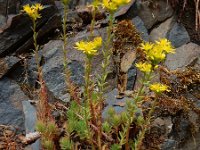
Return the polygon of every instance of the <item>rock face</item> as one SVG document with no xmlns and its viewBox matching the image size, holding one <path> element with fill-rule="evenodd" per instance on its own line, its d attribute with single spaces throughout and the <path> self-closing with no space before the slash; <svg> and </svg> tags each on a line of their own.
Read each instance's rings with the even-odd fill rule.
<svg viewBox="0 0 200 150">
<path fill-rule="evenodd" d="M 9 57 L 1 58 L 0 59 L 0 69 L 1 67 L 0 74 L 0 78 L 4 76 L 11 68 L 12 70 L 12 67 L 20 61 L 20 59 L 16 57 L 12 56 L 7 56 Z"/>
<path fill-rule="evenodd" d="M 68 102 L 69 100 L 69 96 L 67 92 L 66 91 L 65 78 L 64 74 L 63 59 L 62 45 L 62 41 L 50 41 L 44 48 L 44 55 L 45 63 L 43 67 L 43 71 L 44 79 L 48 88 L 50 92 L 52 92 L 55 98 Z M 79 62 L 76 60 L 72 60 L 69 64 L 70 70 L 71 68 L 72 76 L 71 78 L 76 84 L 81 85 L 82 85 L 84 80 L 83 81 L 84 70 L 83 63 Z"/>
<path fill-rule="evenodd" d="M 128 101 L 128 98 L 126 97 L 122 99 L 117 99 L 116 96 L 118 95 L 118 91 L 117 89 L 113 89 L 112 91 L 106 94 L 105 95 L 105 100 L 106 98 L 105 102 L 107 105 L 104 109 L 102 115 L 104 119 L 107 118 L 107 113 L 110 107 L 113 107 L 116 112 L 116 113 L 120 114 L 119 113 L 123 112 L 124 108 L 125 110 L 124 106 L 126 102 L 127 99 Z"/>
<path fill-rule="evenodd" d="M 176 141 L 174 140 L 168 139 L 162 144 L 161 149 L 164 150 L 174 150 L 176 146 Z"/>
<path fill-rule="evenodd" d="M 0 57 L 6 56 L 6 55 L 14 52 L 24 43 L 30 38 L 32 37 L 32 32 L 31 28 L 30 28 L 32 24 L 30 19 L 22 14 L 14 17 L 13 16 L 12 22 L 9 28 L 4 31 L 4 32 L 0 34 Z M 41 11 L 42 18 L 37 22 L 38 27 L 44 25 L 47 21 L 55 12 L 56 11 L 54 7 L 48 7 Z"/>
<path fill-rule="evenodd" d="M 22 101 L 28 99 L 21 90 L 19 86 L 13 81 L 8 78 L 2 78 L 0 81 L 0 124 L 12 125 L 21 130 L 24 130 L 24 120 L 22 108 Z"/>
<path fill-rule="evenodd" d="M 154 0 L 152 4 L 151 4 L 147 1 L 141 2 L 140 7 L 138 9 L 138 15 L 144 22 L 146 28 L 148 29 L 152 28 L 152 26 L 159 22 L 163 21 L 172 16 L 173 14 L 173 10 L 169 4 L 167 4 L 167 1 L 160 0 L 156 0 L 155 2 Z"/>
<path fill-rule="evenodd" d="M 166 59 L 165 64 L 166 65 L 168 69 L 173 70 L 179 69 L 183 69 L 188 66 L 190 65 L 194 65 L 193 63 L 197 62 L 198 59 L 200 59 L 200 46 L 196 44 L 192 43 L 187 43 L 189 44 L 186 44 L 176 49 L 176 53 L 174 54 L 168 54 Z"/>
<path fill-rule="evenodd" d="M 7 13 L 10 14 L 15 14 L 19 12 L 20 0 L 11 0 L 13 1 L 7 0 L 0 0 L 0 14 L 6 15 L 6 7 L 8 7 Z M 8 1 L 8 6 L 7 4 Z"/>
<path fill-rule="evenodd" d="M 142 21 L 140 17 L 136 16 L 138 17 L 133 18 L 132 21 L 138 31 L 141 35 L 142 39 L 145 41 L 149 41 L 149 37 L 148 32 L 145 26 L 143 21 Z"/>
<path fill-rule="evenodd" d="M 48 88 L 50 92 L 52 92 L 55 97 L 64 101 L 67 102 L 69 101 L 69 96 L 66 90 L 65 82 L 64 77 L 63 60 L 62 41 L 58 40 L 54 40 L 56 41 L 51 41 L 45 45 L 43 50 L 44 54 L 43 54 L 45 62 L 43 66 L 43 71 L 44 79 L 46 82 L 47 88 Z M 84 62 L 85 56 L 82 52 L 75 49 L 74 46 L 75 42 L 82 40 L 86 40 L 88 37 L 90 33 L 86 32 L 79 32 L 75 37 L 71 38 L 68 39 L 67 54 L 68 52 L 69 68 L 71 69 L 72 75 L 71 79 L 79 86 L 83 85 L 84 81 L 83 77 L 84 75 Z M 100 74 L 101 70 L 101 66 L 99 64 L 103 60 L 101 50 L 98 55 L 93 58 L 92 67 L 93 65 L 92 73 L 93 75 Z M 105 29 L 102 29 L 95 32 L 95 35 L 102 35 L 103 38 L 105 38 Z M 113 72 L 114 67 L 110 67 L 110 69 L 109 73 Z M 112 61 L 111 64 L 112 66 Z"/>
<path fill-rule="evenodd" d="M 154 41 L 159 40 L 159 38 L 166 38 L 168 33 L 173 26 L 175 22 L 175 18 L 173 17 L 172 17 L 168 19 L 162 23 L 157 27 L 152 30 L 150 34 L 150 41 L 152 42 L 156 42 Z"/>
<path fill-rule="evenodd" d="M 190 38 L 188 33 L 183 25 L 178 23 L 175 23 L 168 35 L 168 37 L 167 35 L 168 39 L 172 42 L 172 44 L 175 48 L 180 47 L 180 46 L 189 42 L 190 42 Z"/>
<path fill-rule="evenodd" d="M 6 21 L 6 17 L 0 14 L 0 28 L 1 28 L 5 25 Z"/>
<path fill-rule="evenodd" d="M 25 118 L 25 126 L 26 134 L 30 133 L 35 131 L 35 127 L 37 119 L 36 114 L 36 108 L 35 110 L 34 106 L 31 105 L 29 101 L 24 101 L 22 102 L 23 106 L 23 110 Z M 38 139 L 37 141 L 27 147 L 26 146 L 26 150 L 39 150 L 40 148 L 40 143 Z"/>
</svg>

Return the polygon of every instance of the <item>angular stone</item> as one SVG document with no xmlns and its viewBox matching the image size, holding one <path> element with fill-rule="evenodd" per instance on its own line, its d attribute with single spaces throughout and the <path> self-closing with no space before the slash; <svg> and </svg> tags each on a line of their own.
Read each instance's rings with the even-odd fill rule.
<svg viewBox="0 0 200 150">
<path fill-rule="evenodd" d="M 149 41 L 149 38 L 148 31 L 144 25 L 144 23 L 141 19 L 141 18 L 137 16 L 138 17 L 133 18 L 132 21 L 138 31 L 141 35 L 142 39 L 146 41 Z"/>
<path fill-rule="evenodd" d="M 0 0 L 0 15 L 4 15 L 5 17 L 6 13 L 6 0 Z"/>
<path fill-rule="evenodd" d="M 146 28 L 148 29 L 152 28 L 152 26 L 159 22 L 160 22 L 165 20 L 173 15 L 173 10 L 171 6 L 166 2 L 168 1 L 159 0 L 155 0 L 157 1 L 153 1 L 152 5 L 154 5 L 154 7 L 150 7 L 148 1 L 141 2 L 140 7 L 138 7 L 138 15 L 144 22 Z"/>
<path fill-rule="evenodd" d="M 31 105 L 29 101 L 24 101 L 22 102 L 23 108 L 23 110 L 25 118 L 25 126 L 26 134 L 31 133 L 35 131 L 35 127 L 37 119 L 36 112 L 37 114 L 35 107 Z M 40 148 L 40 143 L 38 139 L 37 141 L 32 144 L 28 146 L 29 147 L 25 149 L 29 150 L 27 149 L 32 150 L 39 150 Z"/>
<path fill-rule="evenodd" d="M 24 43 L 32 37 L 32 29 L 30 28 L 32 25 L 32 21 L 26 16 L 23 15 L 25 14 L 21 14 L 19 15 L 15 15 L 17 16 L 13 17 L 12 22 L 9 28 L 7 28 L 4 32 L 0 34 L 0 57 L 1 57 L 5 56 L 14 52 Z M 49 18 L 50 17 L 56 12 L 55 8 L 53 6 L 49 6 L 47 7 L 41 11 L 42 18 L 37 22 L 38 27 L 40 27 L 46 23 Z"/>
<path fill-rule="evenodd" d="M 43 66 L 43 71 L 44 79 L 49 90 L 57 98 L 67 102 L 69 101 L 69 96 L 66 90 L 65 82 L 64 77 L 63 60 L 62 41 L 58 40 L 54 40 L 56 41 L 51 41 L 45 45 L 43 50 L 45 63 Z M 82 52 L 77 50 L 74 48 L 75 44 L 75 42 L 82 40 L 87 40 L 87 37 L 88 39 L 90 33 L 85 31 L 79 33 L 74 37 L 68 39 L 67 51 L 67 55 L 69 62 L 69 67 L 71 70 L 72 74 L 71 78 L 74 82 L 75 83 L 80 86 L 83 85 L 84 81 L 83 77 L 84 75 L 84 64 L 85 56 Z M 101 50 L 98 55 L 93 58 L 92 65 L 92 75 L 100 74 L 101 72 L 101 65 L 98 65 L 102 62 L 103 56 L 101 52 Z M 102 35 L 103 38 L 105 38 L 106 29 L 95 30 L 95 35 Z M 113 73 L 114 68 L 111 61 L 111 63 L 109 67 L 109 73 Z"/>
<path fill-rule="evenodd" d="M 131 0 L 128 4 L 119 8 L 119 9 L 114 15 L 115 18 L 120 20 L 133 18 L 134 14 L 135 16 L 136 14 L 133 8 L 135 8 L 136 3 L 135 5 L 135 0 Z"/>
<path fill-rule="evenodd" d="M 120 67 L 122 72 L 127 73 L 125 72 L 129 72 L 128 71 L 131 67 L 136 58 L 136 52 L 133 50 L 131 50 L 126 53 L 125 54 L 122 58 L 121 61 Z"/>
<path fill-rule="evenodd" d="M 8 78 L 5 78 L 5 77 L 0 80 L 0 124 L 11 125 L 15 127 L 21 131 L 24 130 L 24 120 L 22 108 L 22 101 L 28 99 L 28 97 L 23 93 L 18 85 L 13 81 Z"/>
<path fill-rule="evenodd" d="M 128 77 L 127 86 L 127 90 L 133 90 L 136 82 L 137 70 L 134 64 L 133 64 L 129 70 L 128 71 Z"/>
<path fill-rule="evenodd" d="M 150 40 L 151 42 L 155 42 L 155 41 L 160 39 L 161 38 L 166 38 L 168 33 L 171 29 L 173 26 L 175 22 L 175 21 L 174 17 L 172 17 L 168 19 L 162 23 L 157 27 L 152 30 L 150 34 Z"/>
<path fill-rule="evenodd" d="M 50 33 L 56 29 L 61 26 L 62 22 L 61 24 L 61 16 L 56 14 L 57 15 L 53 15 L 53 16 L 48 18 L 47 22 L 38 30 L 38 34 L 37 39 L 39 41 L 46 41 L 48 40 L 44 40 L 44 36 L 46 38 L 48 35 Z M 31 48 L 32 45 L 33 47 L 33 37 L 30 37 L 25 43 L 16 50 L 16 53 L 19 54 L 26 52 Z"/>
<path fill-rule="evenodd" d="M 125 108 L 123 106 L 121 107 L 122 106 L 117 106 L 118 103 L 122 103 L 124 104 L 127 102 L 125 101 L 131 98 L 124 97 L 126 98 L 118 99 L 115 97 L 118 95 L 118 91 L 117 89 L 113 89 L 112 91 L 106 94 L 105 95 L 105 100 L 106 98 L 105 102 L 107 105 L 104 109 L 102 115 L 102 116 L 104 119 L 107 118 L 107 113 L 110 107 L 113 107 L 117 114 L 118 114 L 124 111 Z"/>
<path fill-rule="evenodd" d="M 176 141 L 175 140 L 167 139 L 161 146 L 161 150 L 174 150 L 176 146 Z"/>
<path fill-rule="evenodd" d="M 5 27 L 6 21 L 6 17 L 0 14 L 0 30 L 4 25 Z"/>
<path fill-rule="evenodd" d="M 0 78 L 1 78 L 11 69 L 20 61 L 20 59 L 16 57 L 12 56 L 8 56 L 4 58 L 0 58 L 0 69 L 1 67 L 0 74 Z"/>
<path fill-rule="evenodd" d="M 176 53 L 174 54 L 168 54 L 164 64 L 165 64 L 168 69 L 170 70 L 183 69 L 188 66 L 192 63 L 193 63 L 194 60 L 199 59 L 200 59 L 200 46 L 196 44 L 192 43 L 187 43 L 189 44 L 186 44 L 176 49 Z"/>
<path fill-rule="evenodd" d="M 190 42 L 190 38 L 188 33 L 183 25 L 179 23 L 175 23 L 168 35 L 167 38 L 171 41 L 173 46 L 176 48 L 181 46 L 189 42 Z"/>
</svg>

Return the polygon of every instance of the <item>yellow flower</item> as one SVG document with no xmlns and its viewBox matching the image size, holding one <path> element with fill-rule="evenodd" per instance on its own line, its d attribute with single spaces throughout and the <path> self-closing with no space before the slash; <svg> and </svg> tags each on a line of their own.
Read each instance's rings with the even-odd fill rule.
<svg viewBox="0 0 200 150">
<path fill-rule="evenodd" d="M 62 0 L 62 3 L 65 5 L 67 5 L 69 1 L 70 0 Z"/>
<path fill-rule="evenodd" d="M 92 3 L 93 8 L 94 7 L 99 7 L 97 6 L 101 5 L 102 1 L 101 3 L 101 0 L 94 0 Z"/>
<path fill-rule="evenodd" d="M 105 7 L 108 11 L 113 12 L 115 11 L 121 6 L 129 3 L 131 0 L 103 0 L 103 7 Z"/>
<path fill-rule="evenodd" d="M 150 90 L 155 91 L 153 92 L 160 93 L 166 91 L 170 92 L 168 91 L 170 91 L 168 86 L 160 83 L 155 83 L 150 85 Z"/>
<path fill-rule="evenodd" d="M 129 3 L 131 0 L 111 0 L 119 6 L 125 5 Z"/>
<path fill-rule="evenodd" d="M 150 61 L 153 61 L 158 63 L 164 60 L 166 56 L 166 55 L 160 47 L 159 45 L 154 45 L 153 48 L 146 53 L 147 57 Z"/>
<path fill-rule="evenodd" d="M 145 51 L 148 51 L 152 49 L 154 45 L 152 44 L 154 43 L 146 42 L 141 44 L 141 48 Z"/>
<path fill-rule="evenodd" d="M 155 64 L 155 63 L 157 64 L 164 60 L 166 58 L 166 54 L 170 53 L 174 53 L 175 51 L 175 50 L 172 46 L 170 41 L 164 38 L 165 39 L 161 39 L 155 43 L 146 42 L 141 44 L 141 48 L 143 49 L 145 54 L 146 54 L 147 59 L 151 61 Z"/>
<path fill-rule="evenodd" d="M 117 10 L 118 8 L 117 4 L 112 2 L 112 1 L 107 0 L 103 0 L 103 8 L 104 6 L 107 10 L 112 12 Z"/>
<path fill-rule="evenodd" d="M 175 53 L 175 50 L 172 46 L 170 41 L 164 38 L 165 39 L 159 39 L 161 40 L 155 42 L 160 46 L 161 49 L 167 53 Z"/>
<path fill-rule="evenodd" d="M 100 47 L 102 44 L 102 38 L 101 37 L 98 37 L 94 38 L 93 42 L 90 43 L 95 47 Z"/>
<path fill-rule="evenodd" d="M 145 63 L 141 62 L 137 63 L 136 62 L 136 66 L 141 72 L 146 73 L 150 73 L 152 69 L 152 65 L 146 62 Z"/>
<path fill-rule="evenodd" d="M 23 6 L 23 11 L 31 18 L 35 21 L 36 20 L 42 17 L 41 16 L 39 13 L 39 11 L 43 9 L 43 6 L 41 4 L 37 3 L 37 4 L 31 6 L 28 4 Z"/>
<path fill-rule="evenodd" d="M 45 8 L 41 5 L 42 4 L 37 3 L 31 7 L 36 11 L 40 11 Z"/>
<path fill-rule="evenodd" d="M 97 50 L 102 44 L 102 39 L 101 37 L 97 37 L 95 38 L 93 39 L 95 40 L 88 42 L 83 41 L 77 42 L 75 44 L 76 46 L 75 47 L 77 50 L 84 51 L 82 52 L 88 55 L 95 55 L 97 54 Z"/>
</svg>

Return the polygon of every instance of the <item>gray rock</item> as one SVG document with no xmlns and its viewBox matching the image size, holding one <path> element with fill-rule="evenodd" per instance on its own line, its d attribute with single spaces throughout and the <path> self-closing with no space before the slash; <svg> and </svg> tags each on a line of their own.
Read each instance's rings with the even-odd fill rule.
<svg viewBox="0 0 200 150">
<path fill-rule="evenodd" d="M 0 56 L 3 57 L 14 52 L 19 48 L 20 48 L 21 44 L 23 44 L 29 41 L 32 36 L 32 31 L 30 27 L 32 26 L 32 22 L 31 22 L 30 18 L 29 18 L 23 14 L 19 14 L 12 18 L 12 20 L 10 26 L 0 34 Z M 51 16 L 55 14 L 56 10 L 54 7 L 50 6 L 46 7 L 42 10 L 41 13 L 42 18 L 37 22 L 38 27 L 40 27 L 46 23 Z M 28 50 L 30 49 L 25 49 L 25 51 Z"/>
<path fill-rule="evenodd" d="M 22 131 L 23 129 L 24 131 L 24 118 L 22 108 L 22 101 L 29 98 L 21 91 L 21 90 L 19 86 L 13 81 L 8 78 L 2 78 L 0 81 L 0 124 L 11 125 L 15 126 L 17 128 Z"/>
<path fill-rule="evenodd" d="M 31 105 L 29 101 L 23 101 L 22 103 L 23 107 L 23 111 L 25 116 L 25 126 L 26 134 L 30 133 L 35 131 L 35 127 L 37 119 L 36 115 L 36 111 L 35 107 Z M 29 150 L 39 150 L 40 148 L 40 143 L 38 139 L 37 141 L 32 144 L 28 146 Z"/>
<path fill-rule="evenodd" d="M 2 26 L 5 26 L 6 22 L 6 17 L 0 14 L 0 29 L 4 27 Z"/>
<path fill-rule="evenodd" d="M 183 25 L 178 23 L 175 23 L 168 35 L 167 38 L 171 41 L 173 46 L 176 48 L 181 46 L 189 42 L 190 42 L 190 38 L 188 33 Z"/>
<path fill-rule="evenodd" d="M 13 1 L 7 0 L 0 0 L 0 14 L 6 15 L 6 8 L 7 6 L 8 8 L 8 11 L 7 9 L 8 14 L 15 14 L 19 12 L 19 8 L 20 0 L 11 0 Z M 8 7 L 7 4 L 7 3 L 8 1 Z"/>
<path fill-rule="evenodd" d="M 0 15 L 6 15 L 6 0 L 0 0 Z"/>
<path fill-rule="evenodd" d="M 1 78 L 11 69 L 20 61 L 20 59 L 16 57 L 12 56 L 8 56 L 4 58 L 0 58 L 0 69 L 1 67 L 0 74 L 0 78 Z"/>
<path fill-rule="evenodd" d="M 185 144 L 180 146 L 182 147 L 176 150 L 199 150 L 200 144 L 200 133 L 199 132 L 197 133 L 185 143 L 183 143 Z"/>
<path fill-rule="evenodd" d="M 173 26 L 175 22 L 175 21 L 174 17 L 172 17 L 168 19 L 162 23 L 157 27 L 152 30 L 150 34 L 150 40 L 151 42 L 155 42 L 155 41 L 160 39 L 161 38 L 166 38 L 168 33 Z"/>
<path fill-rule="evenodd" d="M 179 145 L 188 140 L 192 137 L 191 128 L 191 124 L 187 118 L 185 118 L 182 114 L 181 116 L 177 116 L 172 119 L 173 125 L 172 131 L 171 133 L 171 137 L 178 142 Z"/>
<path fill-rule="evenodd" d="M 58 40 L 54 40 L 56 41 L 51 41 L 45 45 L 43 50 L 44 54 L 43 55 L 45 60 L 45 64 L 43 66 L 43 73 L 46 84 L 49 91 L 52 92 L 55 97 L 64 101 L 67 102 L 69 101 L 69 95 L 66 91 L 65 80 L 64 82 L 63 62 L 62 41 Z M 67 53 L 69 62 L 69 68 L 71 69 L 72 75 L 71 79 L 79 86 L 83 85 L 84 81 L 83 77 L 84 75 L 84 64 L 85 56 L 81 51 L 75 50 L 74 45 L 75 47 L 75 42 L 82 40 L 86 40 L 88 38 L 89 34 L 90 33 L 84 31 L 79 33 L 74 37 L 68 39 Z M 93 75 L 100 74 L 101 72 L 101 66 L 99 65 L 103 59 L 101 51 L 100 51 L 98 55 L 93 58 L 92 67 L 92 73 Z M 102 35 L 105 39 L 105 34 L 106 30 L 105 29 L 101 29 L 97 31 L 96 30 L 95 35 Z M 110 66 L 109 73 L 113 72 L 114 67 Z"/>
<path fill-rule="evenodd" d="M 133 64 L 132 66 L 128 71 L 128 79 L 127 86 L 127 90 L 133 90 L 134 89 L 134 85 L 136 81 L 135 82 L 136 78 L 137 70 Z"/>
<path fill-rule="evenodd" d="M 161 149 L 164 150 L 175 150 L 176 145 L 176 141 L 174 140 L 168 139 L 162 144 Z"/>
<path fill-rule="evenodd" d="M 136 16 L 138 17 L 133 18 L 132 21 L 138 31 L 141 35 L 142 39 L 146 41 L 149 41 L 149 38 L 148 31 L 145 26 L 143 21 L 142 21 L 140 17 Z"/>
<path fill-rule="evenodd" d="M 117 99 L 116 96 L 118 95 L 118 91 L 117 89 L 113 89 L 112 91 L 106 94 L 105 95 L 105 100 L 106 98 L 105 102 L 107 105 L 104 109 L 102 115 L 103 119 L 107 118 L 107 113 L 110 107 L 113 107 L 117 114 L 119 114 L 124 111 L 125 107 L 121 106 L 118 106 L 119 103 L 124 104 L 125 104 L 127 100 L 130 100 L 130 98 L 125 97 L 121 99 Z"/>
<path fill-rule="evenodd" d="M 43 77 L 45 81 L 47 87 L 50 92 L 52 92 L 55 98 L 60 99 L 66 102 L 70 101 L 69 100 L 69 96 L 67 92 L 66 93 L 66 88 L 63 69 L 62 50 L 61 45 L 62 47 L 62 41 L 50 41 L 49 43 L 44 46 L 44 54 L 45 64 L 44 64 L 42 69 L 43 73 Z M 49 48 L 51 49 L 48 49 Z"/>
<path fill-rule="evenodd" d="M 155 8 L 150 7 L 148 1 L 141 2 L 141 6 L 138 9 L 138 15 L 144 22 L 145 27 L 148 29 L 152 28 L 152 26 L 159 22 L 163 21 L 172 16 L 173 15 L 173 11 L 172 7 L 168 4 L 167 5 L 167 1 L 159 0 L 157 0 L 153 2 L 153 5 L 155 5 Z"/>
<path fill-rule="evenodd" d="M 137 1 L 133 0 L 132 0 L 126 5 L 122 6 L 115 12 L 114 17 L 116 20 L 122 20 L 131 19 L 136 16 L 137 16 Z"/>
<path fill-rule="evenodd" d="M 166 65 L 168 69 L 173 70 L 179 69 L 183 69 L 188 66 L 192 63 L 193 63 L 193 61 L 200 58 L 200 46 L 196 44 L 192 43 L 187 43 L 189 44 L 186 44 L 176 49 L 176 53 L 174 54 L 168 54 L 166 59 L 165 64 Z"/>
<path fill-rule="evenodd" d="M 25 116 L 25 124 L 26 134 L 30 133 L 35 131 L 35 126 L 37 118 L 36 115 L 36 111 L 35 107 L 31 105 L 29 101 L 23 101 L 22 103 L 23 107 L 23 111 Z"/>
</svg>

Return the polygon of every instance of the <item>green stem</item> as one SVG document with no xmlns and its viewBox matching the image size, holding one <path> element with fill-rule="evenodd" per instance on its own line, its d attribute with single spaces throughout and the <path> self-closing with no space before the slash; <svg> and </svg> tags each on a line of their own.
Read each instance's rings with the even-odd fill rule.
<svg viewBox="0 0 200 150">
<path fill-rule="evenodd" d="M 135 100 L 135 101 L 136 106 L 138 106 L 138 102 L 140 102 L 140 97 L 144 94 L 144 90 L 146 87 L 147 86 L 146 83 L 150 81 L 151 75 L 152 72 L 148 73 L 150 74 L 144 74 L 142 85 L 138 91 L 136 96 L 134 100 Z M 126 125 L 125 129 L 127 130 L 126 133 L 126 140 L 125 149 L 128 150 L 130 149 L 129 144 L 129 139 L 130 127 L 132 122 L 129 121 Z M 135 113 L 131 111 L 135 111 L 134 110 L 130 110 L 129 112 L 130 116 L 132 116 L 130 115 Z M 144 132 L 146 132 L 145 130 Z"/>
<path fill-rule="evenodd" d="M 141 132 L 139 134 L 137 142 L 135 146 L 135 150 L 140 150 L 142 143 L 143 140 L 146 132 L 148 128 L 148 127 L 150 124 L 151 118 L 156 106 L 157 106 L 157 100 L 154 100 L 151 108 L 149 112 L 148 113 L 146 120 L 145 118 L 145 123 L 143 124 Z"/>
<path fill-rule="evenodd" d="M 99 130 L 98 132 L 97 139 L 98 145 L 98 149 L 101 150 L 102 148 L 102 140 L 101 142 L 102 134 L 102 117 L 103 101 L 103 95 L 105 88 L 106 78 L 108 74 L 107 69 L 107 68 L 110 63 L 111 50 L 109 46 L 111 45 L 112 34 L 113 20 L 113 13 L 110 18 L 109 25 L 107 32 L 107 39 L 105 45 L 105 52 L 103 49 L 103 61 L 102 70 L 102 74 L 99 80 L 100 84 L 99 85 L 99 93 L 98 97 L 99 101 L 98 108 L 99 106 L 99 113 L 97 119 L 97 126 Z"/>
<path fill-rule="evenodd" d="M 39 56 L 38 52 L 39 50 L 39 46 L 37 44 L 37 35 L 36 28 L 37 24 L 36 26 L 36 20 L 32 19 L 33 23 L 33 38 L 35 53 L 35 58 L 37 66 L 38 72 L 39 75 L 40 71 L 40 67 Z"/>
<path fill-rule="evenodd" d="M 68 89 L 71 96 L 72 96 L 71 91 L 71 79 L 70 81 L 71 72 L 69 68 L 68 67 L 67 51 L 67 29 L 66 31 L 67 27 L 66 28 L 67 24 L 66 26 L 67 18 L 67 6 L 66 4 L 62 4 L 64 5 L 64 11 L 63 22 L 62 26 L 63 30 L 62 40 L 63 39 L 63 63 L 65 75 L 65 81 L 67 88 Z"/>
</svg>

